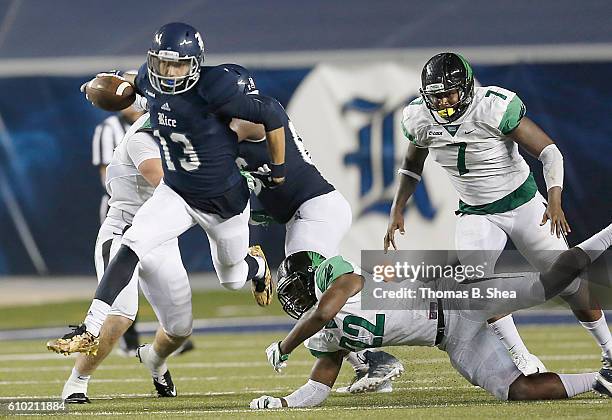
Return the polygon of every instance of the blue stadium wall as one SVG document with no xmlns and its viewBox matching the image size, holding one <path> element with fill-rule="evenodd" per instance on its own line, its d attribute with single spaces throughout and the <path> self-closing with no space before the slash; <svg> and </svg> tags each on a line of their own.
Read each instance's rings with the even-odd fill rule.
<svg viewBox="0 0 612 420">
<path fill-rule="evenodd" d="M 0 112 L 8 133 L 0 133 L 0 181 L 13 192 L 51 274 L 90 274 L 94 272 L 93 251 L 98 226 L 97 213 L 102 190 L 97 169 L 91 165 L 91 138 L 95 125 L 108 115 L 85 102 L 77 87 L 86 80 L 80 77 L 30 77 L 26 78 L 0 78 Z M 601 63 L 521 64 L 497 66 L 475 66 L 475 72 L 482 85 L 499 85 L 519 93 L 528 108 L 528 115 L 555 139 L 565 158 L 566 179 L 564 193 L 565 211 L 573 229 L 569 242 L 576 244 L 610 222 L 610 181 L 612 173 L 611 154 L 612 125 L 608 114 L 612 88 L 603 75 L 612 74 L 612 63 Z M 36 271 L 19 237 L 9 211 L 5 194 L 0 194 L 0 275 L 32 274 Z M 311 69 L 253 71 L 261 92 L 277 98 L 286 106 L 300 83 Z M 201 229 L 195 227 L 181 238 L 183 259 L 189 271 L 213 270 L 207 241 Z M 252 228 L 252 242 L 264 244 L 274 265 L 278 264 L 283 256 L 283 226 L 266 229 Z M 541 191 L 544 191 L 540 167 L 529 157 Z"/>
</svg>

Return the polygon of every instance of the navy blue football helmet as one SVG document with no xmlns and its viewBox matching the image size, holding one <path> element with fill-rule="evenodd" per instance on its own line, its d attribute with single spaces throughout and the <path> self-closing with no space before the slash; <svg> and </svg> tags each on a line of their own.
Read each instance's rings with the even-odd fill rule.
<svg viewBox="0 0 612 420">
<path fill-rule="evenodd" d="M 203 40 L 199 32 L 191 26 L 183 23 L 170 23 L 163 26 L 155 33 L 152 44 L 147 56 L 147 64 L 149 79 L 153 87 L 160 92 L 166 94 L 177 94 L 185 92 L 196 84 L 200 76 L 200 68 L 204 61 L 204 45 Z"/>
</svg>

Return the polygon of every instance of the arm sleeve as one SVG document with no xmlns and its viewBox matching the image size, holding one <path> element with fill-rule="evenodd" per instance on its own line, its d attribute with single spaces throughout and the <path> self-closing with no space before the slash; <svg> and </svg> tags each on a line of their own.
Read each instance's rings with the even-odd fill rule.
<svg viewBox="0 0 612 420">
<path fill-rule="evenodd" d="M 555 144 L 550 144 L 543 149 L 538 158 L 543 164 L 543 173 L 547 189 L 547 191 L 556 186 L 563 188 L 564 173 L 563 162 L 563 156 Z"/>
<path fill-rule="evenodd" d="M 285 119 L 287 119 L 285 111 L 278 101 L 270 97 L 260 95 L 248 94 L 250 95 L 241 94 L 234 95 L 232 99 L 223 105 L 216 109 L 215 113 L 230 118 L 240 118 L 255 123 L 263 124 L 267 132 L 283 127 Z"/>
<path fill-rule="evenodd" d="M 331 391 L 330 387 L 326 385 L 309 379 L 307 383 L 292 393 L 284 398 L 287 403 L 288 407 L 313 407 L 319 405 L 325 401 Z"/>
<path fill-rule="evenodd" d="M 137 132 L 125 141 L 129 141 L 126 146 L 128 155 L 134 164 L 137 169 L 143 161 L 150 159 L 160 159 L 160 152 L 156 143 L 150 135 L 142 132 Z"/>
</svg>

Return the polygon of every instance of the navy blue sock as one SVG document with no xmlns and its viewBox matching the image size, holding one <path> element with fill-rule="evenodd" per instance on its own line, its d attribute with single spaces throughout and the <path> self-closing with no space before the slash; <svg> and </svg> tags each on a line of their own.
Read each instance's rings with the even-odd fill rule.
<svg viewBox="0 0 612 420">
<path fill-rule="evenodd" d="M 255 278 L 259 269 L 259 265 L 257 261 L 254 257 L 249 254 L 245 257 L 245 260 L 248 265 L 248 273 L 247 280 L 251 280 Z"/>
</svg>

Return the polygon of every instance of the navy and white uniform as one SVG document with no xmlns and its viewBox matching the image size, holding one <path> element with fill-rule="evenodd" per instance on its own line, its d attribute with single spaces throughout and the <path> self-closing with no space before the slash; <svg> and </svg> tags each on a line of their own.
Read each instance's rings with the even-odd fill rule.
<svg viewBox="0 0 612 420">
<path fill-rule="evenodd" d="M 228 69 L 222 66 L 201 67 L 200 76 L 194 87 L 184 93 L 173 95 L 162 93 L 152 87 L 145 64 L 140 69 L 135 81 L 136 90 L 146 98 L 150 116 L 150 128 L 159 145 L 164 173 L 164 179 L 151 198 L 140 209 L 134 218 L 132 227 L 124 234 L 123 243 L 132 249 L 141 259 L 150 251 L 167 241 L 176 238 L 196 223 L 206 231 L 210 245 L 213 263 L 222 284 L 231 289 L 241 288 L 247 278 L 248 266 L 244 259 L 248 252 L 249 239 L 248 222 L 250 211 L 248 186 L 235 164 L 238 153 L 238 141 L 235 133 L 229 129 L 229 121 L 234 117 L 263 124 L 267 132 L 283 126 L 280 115 L 284 114 L 282 107 L 274 99 L 258 95 L 245 95 L 238 88 Z"/>
<path fill-rule="evenodd" d="M 350 227 L 352 216 L 350 206 L 345 198 L 318 171 L 290 119 L 284 113 L 283 118 L 283 126 L 285 130 L 285 156 L 286 174 L 285 181 L 281 186 L 271 189 L 266 187 L 256 180 L 255 192 L 265 211 L 279 223 L 286 224 L 285 254 L 289 255 L 301 251 L 315 251 L 326 257 L 338 255 L 340 242 Z M 237 165 L 244 170 L 254 172 L 270 162 L 265 139 L 257 141 L 245 140 L 240 143 Z"/>
</svg>

